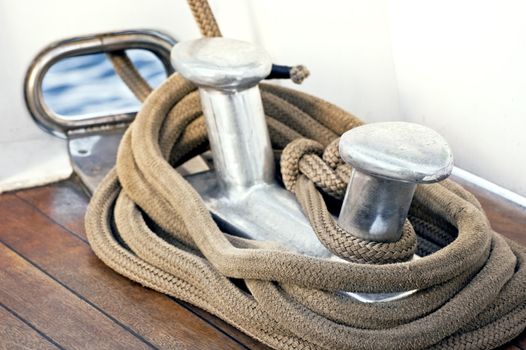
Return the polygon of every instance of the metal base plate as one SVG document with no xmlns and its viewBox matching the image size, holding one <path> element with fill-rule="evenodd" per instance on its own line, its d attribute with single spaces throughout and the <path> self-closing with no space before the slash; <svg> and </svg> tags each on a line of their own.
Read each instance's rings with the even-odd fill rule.
<svg viewBox="0 0 526 350">
<path fill-rule="evenodd" d="M 265 241 L 273 241 L 296 253 L 319 257 L 328 257 L 332 255 L 321 243 L 317 238 L 310 225 L 303 213 L 293 194 L 283 189 L 276 184 L 259 184 L 243 190 L 226 190 L 221 187 L 213 171 L 209 171 L 185 177 L 198 192 L 222 229 L 232 234 L 251 239 Z"/>
<path fill-rule="evenodd" d="M 113 128 L 92 134 L 80 133 L 77 135 L 70 135 L 68 138 L 68 148 L 72 166 L 76 174 L 77 174 L 89 193 L 92 194 L 104 177 L 115 165 L 118 146 L 126 128 Z"/>
</svg>

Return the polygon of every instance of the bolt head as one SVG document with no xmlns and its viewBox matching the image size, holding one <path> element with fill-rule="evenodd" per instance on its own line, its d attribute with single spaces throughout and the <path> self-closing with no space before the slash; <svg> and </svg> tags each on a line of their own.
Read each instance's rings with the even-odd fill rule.
<svg viewBox="0 0 526 350">
<path fill-rule="evenodd" d="M 410 183 L 431 183 L 439 181 L 449 176 L 453 167 L 453 155 L 450 147 L 444 138 L 432 129 L 418 124 L 403 122 L 384 122 L 367 124 L 348 131 L 342 135 L 339 145 L 340 154 L 343 160 L 359 171 L 375 177 Z"/>
<path fill-rule="evenodd" d="M 190 41 L 178 43 L 173 47 L 171 54 L 172 66 L 184 77 L 200 87 L 206 87 L 221 90 L 243 90 L 256 85 L 270 74 L 272 63 L 269 54 L 258 46 L 242 41 L 224 38 L 203 38 Z"/>
</svg>

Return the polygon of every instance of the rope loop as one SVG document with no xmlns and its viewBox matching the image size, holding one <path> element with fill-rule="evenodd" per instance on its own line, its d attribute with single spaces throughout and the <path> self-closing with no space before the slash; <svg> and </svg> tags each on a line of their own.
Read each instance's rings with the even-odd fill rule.
<svg viewBox="0 0 526 350">
<path fill-rule="evenodd" d="M 323 154 L 324 149 L 321 143 L 310 139 L 300 138 L 289 143 L 284 149 L 281 155 L 280 161 L 281 173 L 284 184 L 286 189 L 294 193 L 296 183 L 300 174 L 300 163 L 305 156 L 317 156 L 317 160 Z"/>
<path fill-rule="evenodd" d="M 339 156 L 338 147 L 339 138 L 329 143 L 325 150 L 320 143 L 309 139 L 301 138 L 293 141 L 286 146 L 282 153 L 280 162 L 282 178 L 286 188 L 295 194 L 306 214 L 317 236 L 323 245 L 338 257 L 352 262 L 372 264 L 385 264 L 410 260 L 416 251 L 417 243 L 416 234 L 410 223 L 406 220 L 401 238 L 396 242 L 390 243 L 376 242 L 359 238 L 357 234 L 349 232 L 338 226 L 327 208 L 323 198 L 316 188 L 320 188 L 326 193 L 336 198 L 343 198 L 350 174 L 350 167 L 343 162 Z"/>
<path fill-rule="evenodd" d="M 395 242 L 377 242 L 359 238 L 358 235 L 347 231 L 340 227 L 329 212 L 321 195 L 316 189 L 313 182 L 309 180 L 306 176 L 300 174 L 296 186 L 298 190 L 296 193 L 297 198 L 305 212 L 320 242 L 335 255 L 345 260 L 357 263 L 374 264 L 387 264 L 405 261 L 412 259 L 417 247 L 417 241 L 416 234 L 412 226 L 408 220 L 405 221 L 401 238 Z"/>
<path fill-rule="evenodd" d="M 332 196 L 337 199 L 342 199 L 345 193 L 351 172 L 351 167 L 343 162 L 339 156 L 338 147 L 339 138 L 334 140 L 324 149 L 321 144 L 313 140 L 301 138 L 294 141 L 287 145 L 283 151 L 280 162 L 282 178 L 286 188 L 290 191 L 295 192 L 295 187 L 299 175 L 302 174 L 308 178 L 327 194 Z"/>
</svg>

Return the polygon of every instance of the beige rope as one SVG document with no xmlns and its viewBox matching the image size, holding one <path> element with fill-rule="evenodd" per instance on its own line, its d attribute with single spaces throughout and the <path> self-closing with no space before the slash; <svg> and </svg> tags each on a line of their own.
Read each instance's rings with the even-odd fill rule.
<svg viewBox="0 0 526 350">
<path fill-rule="evenodd" d="M 198 25 L 202 35 L 206 37 L 218 37 L 222 36 L 218 25 L 211 9 L 209 5 L 207 0 L 187 0 L 188 3 L 193 15 L 195 20 Z"/>
<path fill-rule="evenodd" d="M 150 93 L 151 93 L 152 89 L 146 80 L 144 80 L 138 71 L 135 67 L 130 59 L 124 51 L 115 51 L 107 54 L 116 72 L 126 85 L 134 87 L 131 90 L 140 101 L 144 101 Z"/>
<path fill-rule="evenodd" d="M 526 249 L 492 232 L 478 202 L 473 196 L 451 181 L 418 187 L 401 242 L 384 244 L 359 240 L 335 225 L 329 212 L 339 201 L 326 203 L 319 191 L 341 199 L 351 169 L 339 159 L 335 139 L 345 131 L 362 123 L 359 119 L 324 101 L 297 91 L 266 84 L 261 85 L 264 107 L 273 145 L 281 159 L 281 171 L 285 186 L 294 192 L 322 242 L 332 251 L 350 262 L 337 262 L 295 254 L 283 249 L 275 242 L 258 242 L 230 236 L 220 231 L 197 193 L 173 168 L 189 158 L 207 149 L 207 136 L 196 87 L 175 74 L 148 96 L 134 122 L 127 131 L 119 148 L 117 167 L 102 182 L 91 200 L 86 217 L 86 229 L 93 251 L 112 269 L 143 285 L 187 301 L 216 315 L 253 337 L 277 349 L 492 349 L 517 336 L 526 326 Z M 343 294 L 341 290 L 360 292 L 394 292 L 414 289 L 420 290 L 408 298 L 392 302 L 363 304 Z M 126 59 L 112 59 L 119 72 L 124 72 L 126 82 L 142 99 L 145 91 L 141 76 L 130 70 Z M 403 262 L 416 248 L 422 259 Z M 198 7 L 194 12 L 207 13 Z"/>
<path fill-rule="evenodd" d="M 88 236 L 94 250 L 100 258 L 117 271 L 142 284 L 190 302 L 224 319 L 250 335 L 275 348 L 387 349 L 399 347 L 417 349 L 439 344 L 460 345 L 475 332 L 486 329 L 485 340 L 463 348 L 491 348 L 514 337 L 524 328 L 525 306 L 523 261 L 524 249 L 508 243 L 489 229 L 486 218 L 476 206 L 461 197 L 471 198 L 458 187 L 451 191 L 444 185 L 420 186 L 417 191 L 412 211 L 422 213 L 419 218 L 449 238 L 450 244 L 418 261 L 381 265 L 332 262 L 294 254 L 253 241 L 233 240 L 219 231 L 197 194 L 173 168 L 194 149 L 188 145 L 206 144 L 206 130 L 198 126 L 202 119 L 195 87 L 176 74 L 147 98 L 136 120 L 124 137 L 119 151 L 117 172 L 112 172 L 99 187 L 90 204 L 86 219 Z M 410 290 L 421 289 L 416 295 L 403 301 L 381 304 L 361 304 L 339 295 L 338 290 L 369 292 Z M 295 190 L 301 196 L 312 196 L 316 210 L 305 208 L 309 215 L 324 215 L 323 202 L 312 182 L 299 180 Z M 367 308 L 360 319 L 349 319 L 342 311 L 341 302 L 350 309 L 358 305 L 357 310 Z M 243 279 L 253 295 L 244 293 L 229 278 Z M 472 331 L 463 331 L 475 321 L 479 323 L 482 313 L 486 322 Z M 314 119 L 308 105 L 299 105 L 306 115 Z M 346 124 L 360 124 L 348 114 Z M 428 222 L 427 216 L 439 218 L 438 223 Z M 311 100 L 310 96 L 295 92 L 303 100 Z M 126 247 L 120 244 L 116 237 L 126 241 Z M 293 120 L 297 107 L 289 111 Z M 165 161 L 171 154 L 174 164 Z M 312 124 L 323 126 L 323 119 Z M 457 229 L 447 231 L 446 224 Z M 262 85 L 264 92 L 272 89 Z M 112 216 L 116 229 L 112 230 Z"/>
<path fill-rule="evenodd" d="M 310 76 L 310 71 L 303 65 L 298 65 L 293 67 L 292 66 L 290 73 L 290 78 L 293 82 L 297 84 L 301 84 L 306 78 Z"/>
</svg>

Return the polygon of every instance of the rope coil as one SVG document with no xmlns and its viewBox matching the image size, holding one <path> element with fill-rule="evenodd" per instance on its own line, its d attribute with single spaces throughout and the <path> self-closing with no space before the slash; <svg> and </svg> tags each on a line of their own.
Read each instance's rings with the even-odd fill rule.
<svg viewBox="0 0 526 350">
<path fill-rule="evenodd" d="M 181 161 L 206 148 L 206 130 L 195 87 L 175 74 L 147 98 L 135 121 L 126 133 L 120 146 L 116 170 L 109 174 L 92 198 L 86 218 L 88 237 L 95 253 L 107 264 L 118 272 L 144 285 L 192 303 L 220 317 L 255 338 L 277 349 L 389 349 L 396 348 L 421 349 L 426 347 L 475 349 L 496 347 L 519 334 L 526 323 L 525 277 L 523 263 L 526 250 L 491 231 L 478 203 L 460 187 L 447 181 L 441 184 L 421 186 L 417 189 L 411 213 L 446 236 L 451 243 L 417 261 L 378 265 L 334 262 L 290 253 L 265 243 L 230 237 L 219 230 L 195 191 L 174 169 Z M 335 107 L 329 114 L 338 118 L 328 119 L 313 97 L 294 91 L 297 100 L 306 101 L 287 110 L 286 124 L 275 123 L 276 118 L 267 111 L 268 99 L 264 100 L 274 147 L 293 140 L 300 133 L 290 126 L 298 123 L 297 109 L 312 120 L 308 124 L 327 129 L 319 133 L 318 142 L 322 142 L 328 131 L 336 134 L 341 119 L 345 125 L 361 123 L 352 116 Z M 401 301 L 377 304 L 360 304 L 339 294 L 340 290 L 360 292 L 394 292 L 413 289 L 421 290 L 413 296 Z M 309 195 L 316 204 L 315 209 L 304 208 L 309 215 L 326 215 L 317 188 L 302 175 L 294 188 L 298 197 Z M 289 103 L 284 97 L 293 92 L 280 87 L 261 85 L 263 92 L 286 91 L 270 100 L 273 107 L 278 100 L 285 106 Z M 359 318 L 351 318 L 340 310 L 367 309 Z M 420 241 L 432 233 L 414 225 Z M 251 295 L 240 289 L 230 278 L 243 280 Z M 275 125 L 284 125 L 277 132 Z"/>
<path fill-rule="evenodd" d="M 136 70 L 122 57 L 112 56 L 112 61 L 126 82 L 145 103 L 120 144 L 116 167 L 99 186 L 90 203 L 86 217 L 86 230 L 91 246 L 98 257 L 117 272 L 143 285 L 191 303 L 223 319 L 251 336 L 276 349 L 492 349 L 516 337 L 526 327 L 526 249 L 492 231 L 479 204 L 473 196 L 451 181 L 418 187 L 402 240 L 384 245 L 358 240 L 335 225 L 319 189 L 336 198 L 342 198 L 350 168 L 339 159 L 335 140 L 345 131 L 363 123 L 358 118 L 327 102 L 301 92 L 261 83 L 263 102 L 273 146 L 281 158 L 281 172 L 286 188 L 293 190 L 320 239 L 335 253 L 350 262 L 338 262 L 295 254 L 281 248 L 278 243 L 247 240 L 221 232 L 196 192 L 173 168 L 207 149 L 208 142 L 198 94 L 195 87 L 176 73 L 151 94 Z M 370 293 L 397 292 L 419 289 L 410 297 L 392 302 L 363 304 L 343 294 L 341 290 Z M 220 34 L 204 0 L 192 2 L 204 35 Z M 406 261 L 416 247 L 422 259 Z"/>
</svg>

